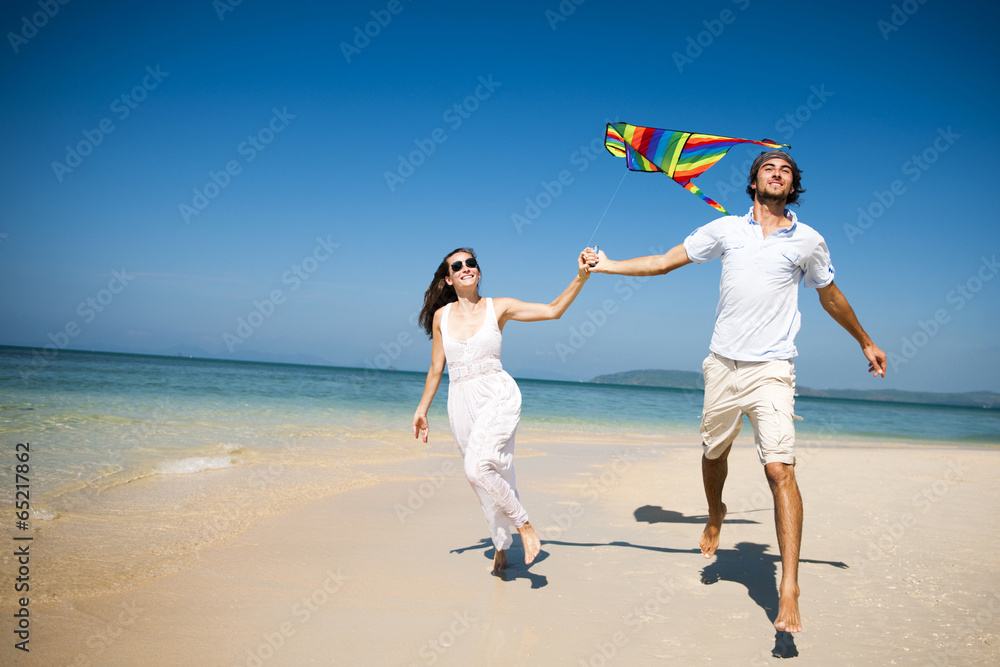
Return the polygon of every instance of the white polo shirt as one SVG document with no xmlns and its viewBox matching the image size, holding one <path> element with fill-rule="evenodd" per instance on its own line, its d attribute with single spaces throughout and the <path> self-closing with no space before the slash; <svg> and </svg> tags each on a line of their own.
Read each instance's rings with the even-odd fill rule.
<svg viewBox="0 0 1000 667">
<path fill-rule="evenodd" d="M 764 239 L 760 223 L 753 220 L 753 207 L 746 215 L 719 218 L 693 231 L 684 242 L 687 257 L 698 264 L 721 257 L 722 270 L 715 326 L 710 348 L 714 353 L 739 361 L 759 361 L 788 360 L 797 355 L 794 339 L 800 327 L 800 314 L 797 307 L 798 284 L 804 280 L 807 288 L 822 288 L 834 281 L 834 270 L 826 243 L 817 231 L 798 221 L 794 213 L 786 209 L 784 213 L 793 223 L 791 227 L 777 230 Z"/>
</svg>

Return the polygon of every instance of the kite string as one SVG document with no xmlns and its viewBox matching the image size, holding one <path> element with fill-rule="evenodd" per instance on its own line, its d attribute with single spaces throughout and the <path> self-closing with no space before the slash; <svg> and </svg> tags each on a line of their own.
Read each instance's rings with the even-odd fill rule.
<svg viewBox="0 0 1000 667">
<path fill-rule="evenodd" d="M 629 173 L 626 169 L 618 185 L 598 223 L 587 244 L 587 248 L 591 246 L 591 242 L 596 234 L 614 199 L 623 182 L 625 177 Z"/>
</svg>

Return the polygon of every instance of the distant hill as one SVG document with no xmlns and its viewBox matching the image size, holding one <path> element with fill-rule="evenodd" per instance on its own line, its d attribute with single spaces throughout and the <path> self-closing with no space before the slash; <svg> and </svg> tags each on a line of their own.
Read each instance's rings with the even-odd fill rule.
<svg viewBox="0 0 1000 667">
<path fill-rule="evenodd" d="M 798 386 L 797 391 L 798 396 L 859 400 L 911 403 L 994 409 L 1000 409 L 1000 394 L 988 391 L 957 393 L 931 392 L 921 392 L 887 389 L 861 390 L 819 390 Z M 704 390 L 702 373 L 686 371 L 648 369 L 622 372 L 597 376 L 589 381 L 595 383 Z"/>
<path fill-rule="evenodd" d="M 660 387 L 704 390 L 703 378 L 701 373 L 686 371 L 649 369 L 651 370 L 634 370 L 597 376 L 589 381 L 593 383 Z"/>
</svg>

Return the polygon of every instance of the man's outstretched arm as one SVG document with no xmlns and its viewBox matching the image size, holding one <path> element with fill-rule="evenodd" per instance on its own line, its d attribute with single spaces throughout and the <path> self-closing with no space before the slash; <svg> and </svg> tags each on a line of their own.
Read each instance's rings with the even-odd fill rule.
<svg viewBox="0 0 1000 667">
<path fill-rule="evenodd" d="M 636 276 L 643 276 L 662 275 L 691 262 L 682 243 L 671 249 L 663 255 L 654 255 L 617 261 L 608 259 L 603 251 L 599 252 L 597 264 L 588 268 L 591 273 L 603 273 Z"/>
<path fill-rule="evenodd" d="M 869 371 L 874 377 L 885 376 L 887 360 L 884 352 L 874 344 L 859 322 L 852 308 L 843 294 L 832 281 L 830 284 L 817 290 L 821 304 L 831 317 L 855 338 L 861 346 L 863 352 L 869 363 Z"/>
</svg>

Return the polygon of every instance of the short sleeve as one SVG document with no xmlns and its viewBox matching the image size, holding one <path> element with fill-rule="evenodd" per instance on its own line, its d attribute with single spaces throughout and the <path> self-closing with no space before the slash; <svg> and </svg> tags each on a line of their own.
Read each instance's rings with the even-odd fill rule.
<svg viewBox="0 0 1000 667">
<path fill-rule="evenodd" d="M 724 249 L 722 221 L 723 217 L 696 229 L 686 238 L 683 244 L 687 255 L 690 260 L 698 264 L 720 257 Z"/>
<path fill-rule="evenodd" d="M 834 281 L 834 275 L 835 271 L 831 261 L 830 253 L 824 240 L 820 240 L 812 252 L 803 259 L 802 266 L 804 273 L 804 287 L 816 289 L 825 287 Z"/>
</svg>

